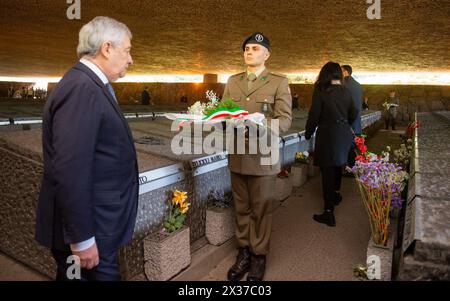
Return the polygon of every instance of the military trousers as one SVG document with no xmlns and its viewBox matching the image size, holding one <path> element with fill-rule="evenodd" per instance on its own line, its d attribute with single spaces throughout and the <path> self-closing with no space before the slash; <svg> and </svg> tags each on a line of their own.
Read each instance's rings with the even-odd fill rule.
<svg viewBox="0 0 450 301">
<path fill-rule="evenodd" d="M 385 129 L 388 130 L 390 125 L 391 127 L 392 125 L 392 130 L 396 130 L 396 116 L 392 114 L 388 113 L 385 117 L 385 125 L 386 125 Z"/>
<path fill-rule="evenodd" d="M 274 192 L 275 180 L 275 176 L 260 176 L 244 175 L 231 172 L 231 183 L 234 201 L 236 215 L 235 222 L 235 230 L 237 242 L 239 247 L 248 247 L 253 254 L 258 255 L 267 255 L 269 251 L 272 223 L 272 216 L 273 202 L 275 198 Z"/>
</svg>

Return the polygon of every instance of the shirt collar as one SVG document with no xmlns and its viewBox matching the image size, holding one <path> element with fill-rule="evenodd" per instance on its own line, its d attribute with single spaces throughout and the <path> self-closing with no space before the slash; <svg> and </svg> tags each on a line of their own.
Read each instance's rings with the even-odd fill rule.
<svg viewBox="0 0 450 301">
<path fill-rule="evenodd" d="M 253 73 L 257 76 L 255 77 L 258 77 L 263 73 L 266 68 L 267 67 L 263 66 L 255 72 Z M 247 76 L 251 73 L 247 68 Z"/>
<path fill-rule="evenodd" d="M 86 59 L 83 58 L 79 60 L 82 63 L 95 73 L 105 85 L 109 83 L 109 81 L 106 76 L 97 65 L 96 65 L 92 62 Z"/>
</svg>

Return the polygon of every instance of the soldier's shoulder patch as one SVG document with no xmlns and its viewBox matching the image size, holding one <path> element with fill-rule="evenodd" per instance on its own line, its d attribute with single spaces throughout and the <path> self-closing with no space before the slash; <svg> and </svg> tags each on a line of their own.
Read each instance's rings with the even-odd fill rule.
<svg viewBox="0 0 450 301">
<path fill-rule="evenodd" d="M 230 76 L 230 78 L 236 79 L 234 78 L 241 79 L 241 78 L 244 79 L 245 77 L 245 72 L 240 72 L 242 73 L 238 73 Z"/>
</svg>

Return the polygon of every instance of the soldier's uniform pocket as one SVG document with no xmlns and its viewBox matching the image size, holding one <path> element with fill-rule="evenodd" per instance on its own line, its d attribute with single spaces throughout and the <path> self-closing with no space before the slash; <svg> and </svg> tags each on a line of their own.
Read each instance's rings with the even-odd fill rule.
<svg viewBox="0 0 450 301">
<path fill-rule="evenodd" d="M 241 95 L 237 94 L 231 94 L 230 97 L 230 99 L 236 102 L 240 102 L 241 100 Z"/>
<path fill-rule="evenodd" d="M 265 115 L 272 115 L 274 102 L 274 96 L 269 95 L 265 94 L 258 94 L 256 98 L 256 104 L 257 106 L 256 111 L 264 114 Z"/>
</svg>

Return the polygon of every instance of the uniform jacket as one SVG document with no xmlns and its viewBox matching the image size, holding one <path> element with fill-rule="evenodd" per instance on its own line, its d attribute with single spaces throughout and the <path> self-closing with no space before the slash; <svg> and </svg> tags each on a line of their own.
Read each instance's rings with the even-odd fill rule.
<svg viewBox="0 0 450 301">
<path fill-rule="evenodd" d="M 285 76 L 277 74 L 265 69 L 256 80 L 249 91 L 246 71 L 241 73 L 231 76 L 228 81 L 224 90 L 223 99 L 232 99 L 243 109 L 251 113 L 259 112 L 265 114 L 267 120 L 273 119 L 279 119 L 280 133 L 287 131 L 290 128 L 292 120 L 292 99 L 289 87 L 288 80 Z M 270 165 L 262 165 L 260 160 L 262 155 L 258 154 L 233 154 L 229 156 L 229 167 L 232 172 L 240 174 L 261 176 L 266 175 L 273 175 L 279 173 L 281 168 L 281 157 L 276 164 Z M 263 155 L 268 158 L 271 155 Z M 278 145 L 276 148 L 279 153 Z"/>
</svg>

